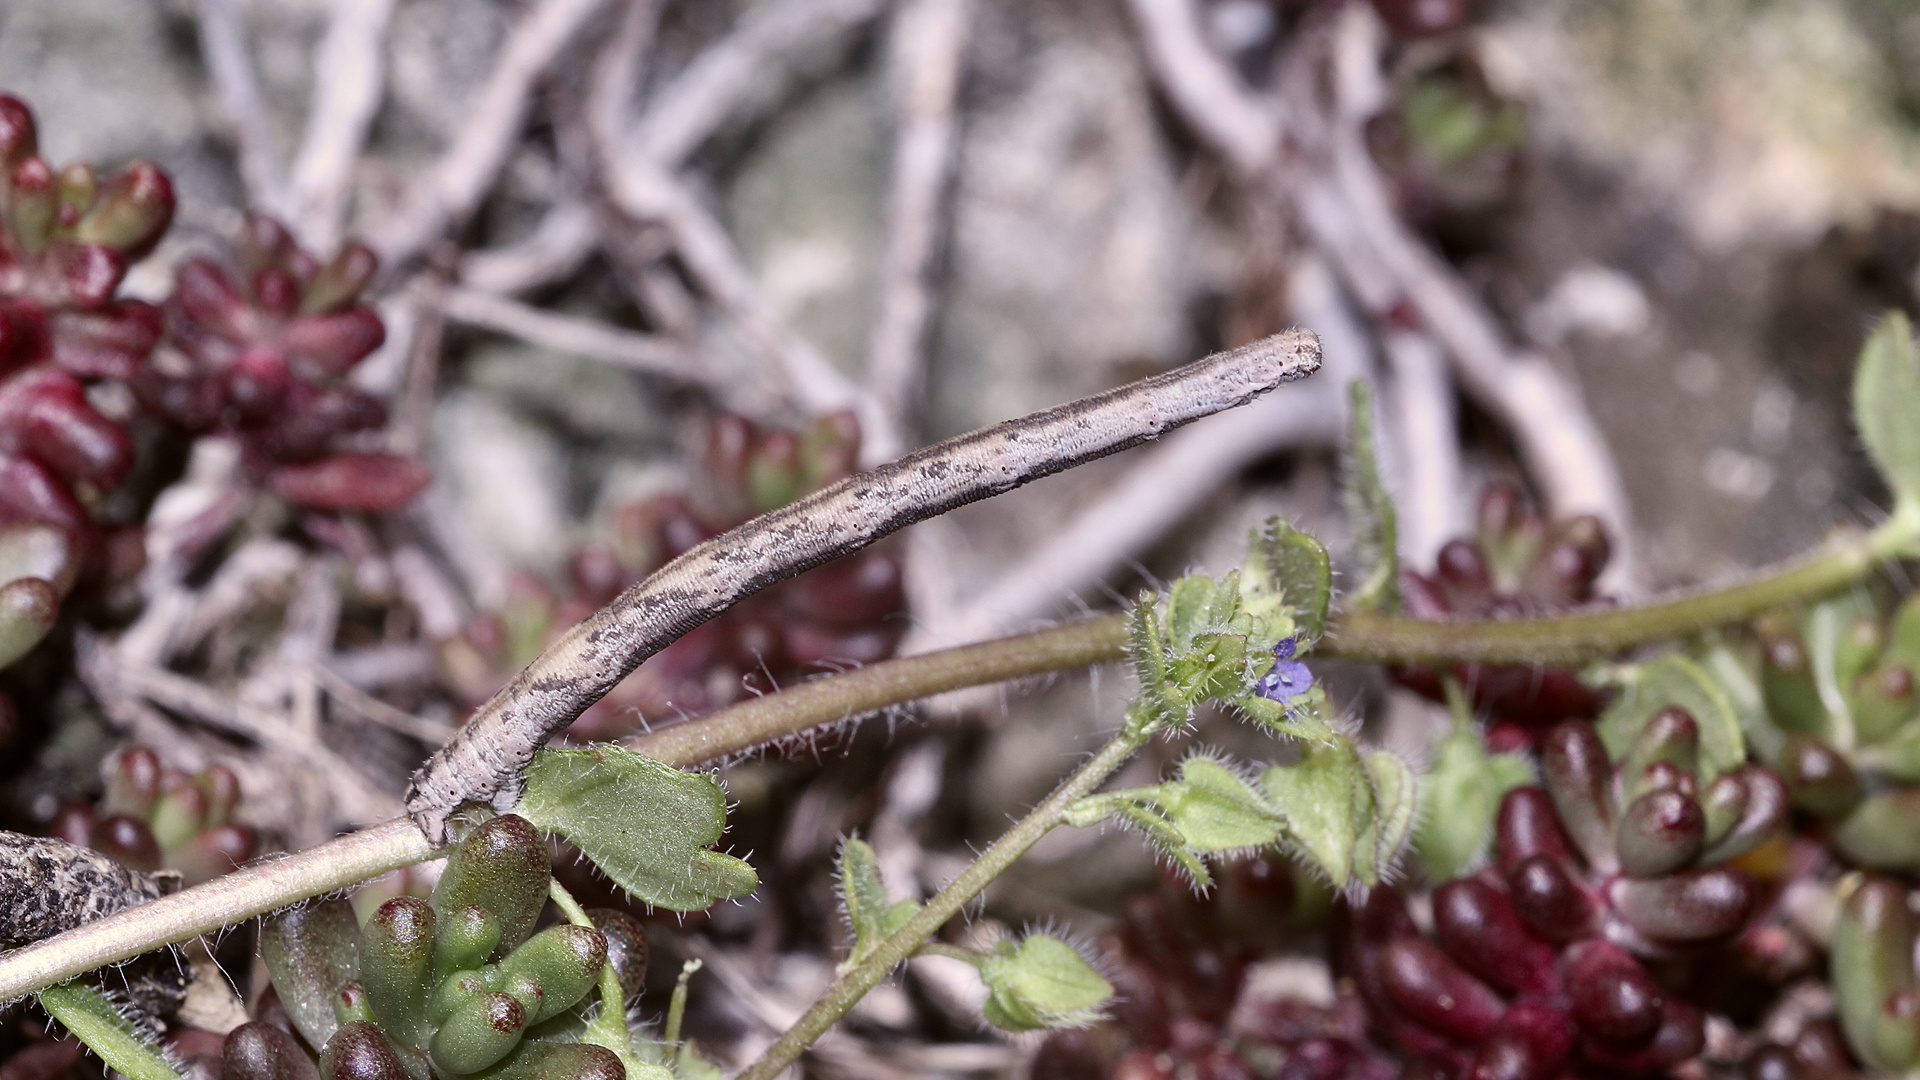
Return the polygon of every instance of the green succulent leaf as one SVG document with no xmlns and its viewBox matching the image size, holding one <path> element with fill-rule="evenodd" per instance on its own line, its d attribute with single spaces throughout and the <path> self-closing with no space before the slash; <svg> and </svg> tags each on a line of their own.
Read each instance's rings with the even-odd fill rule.
<svg viewBox="0 0 1920 1080">
<path fill-rule="evenodd" d="M 1913 826 L 1920 817 L 1920 788 L 1896 788 L 1875 793 L 1862 801 L 1833 831 L 1833 844 L 1839 851 L 1856 864 L 1878 869 L 1912 872 L 1920 870 L 1920 830 Z"/>
<path fill-rule="evenodd" d="M 603 745 L 577 750 L 542 750 L 528 770 L 518 811 L 542 830 L 564 836 L 620 886 L 649 904 L 677 911 L 703 910 L 717 900 L 744 895 L 758 886 L 757 874 L 743 860 L 707 849 L 721 838 L 725 825 L 725 795 L 711 776 L 686 773 L 636 753 Z"/>
<path fill-rule="evenodd" d="M 491 915 L 500 933 L 494 949 L 479 959 L 491 958 L 492 952 L 509 950 L 529 938 L 547 899 L 551 876 L 551 855 L 535 824 L 518 814 L 502 814 L 486 820 L 455 846 L 434 889 L 430 903 L 439 921 L 451 927 L 456 924 L 456 913 L 475 906 Z"/>
<path fill-rule="evenodd" d="M 1853 419 L 1872 461 L 1898 501 L 1911 505 L 1920 500 L 1920 357 L 1916 356 L 1912 329 L 1905 315 L 1897 310 L 1886 313 L 1864 344 L 1858 358 L 1852 388 Z"/>
<path fill-rule="evenodd" d="M 1350 425 L 1343 471 L 1343 504 L 1353 533 L 1359 585 L 1345 601 L 1354 610 L 1390 613 L 1399 610 L 1396 511 L 1380 477 L 1376 441 L 1374 435 L 1371 389 L 1365 380 L 1355 380 L 1349 384 Z"/>
<path fill-rule="evenodd" d="M 299 906 L 270 916 L 263 924 L 259 950 L 280 998 L 296 1028 L 311 1046 L 324 1046 L 339 1027 L 334 1001 L 340 988 L 358 975 L 360 930 L 350 905 L 344 900 L 334 899 Z"/>
<path fill-rule="evenodd" d="M 1016 1032 L 1089 1026 L 1100 1018 L 1100 1009 L 1113 995 L 1113 986 L 1068 943 L 1047 935 L 1030 935 L 1018 943 L 1002 942 L 979 965 L 980 976 L 990 992 L 981 1010 L 987 1021 L 1004 1030 Z"/>
<path fill-rule="evenodd" d="M 1915 1019 L 1890 1015 L 1887 998 L 1896 993 L 1912 993 L 1916 986 L 1914 959 L 1915 931 L 1904 888 L 1887 878 L 1855 878 L 1843 884 L 1843 902 L 1835 924 L 1830 959 L 1832 981 L 1841 1026 L 1855 1052 L 1878 1075 L 1902 1074 L 1916 1062 Z"/>
<path fill-rule="evenodd" d="M 122 1013 L 120 1009 L 98 989 L 76 980 L 46 989 L 36 996 L 42 1007 L 114 1071 L 130 1080 L 181 1080 L 181 1074 L 168 1059 L 152 1035 Z"/>
<path fill-rule="evenodd" d="M 1684 708 L 1692 715 L 1699 729 L 1700 782 L 1705 783 L 1746 762 L 1746 749 L 1740 719 L 1726 693 L 1712 676 L 1695 661 L 1674 653 L 1643 664 L 1623 666 L 1616 674 L 1620 692 L 1599 719 L 1598 730 L 1612 760 L 1621 761 L 1654 714 L 1669 705 Z"/>
</svg>

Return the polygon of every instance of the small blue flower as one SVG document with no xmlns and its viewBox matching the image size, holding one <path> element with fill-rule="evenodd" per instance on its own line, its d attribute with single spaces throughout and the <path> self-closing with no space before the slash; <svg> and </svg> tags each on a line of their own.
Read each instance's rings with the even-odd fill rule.
<svg viewBox="0 0 1920 1080">
<path fill-rule="evenodd" d="M 1313 686 L 1314 677 L 1306 664 L 1291 659 L 1296 653 L 1296 640 L 1290 637 L 1278 642 L 1274 649 L 1276 660 L 1272 670 L 1257 683 L 1255 690 L 1260 696 L 1282 703 L 1306 693 Z"/>
</svg>

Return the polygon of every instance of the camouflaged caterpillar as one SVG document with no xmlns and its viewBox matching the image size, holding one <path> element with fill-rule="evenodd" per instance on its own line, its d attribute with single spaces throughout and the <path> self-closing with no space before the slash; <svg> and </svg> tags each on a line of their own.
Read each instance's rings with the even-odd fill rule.
<svg viewBox="0 0 1920 1080">
<path fill-rule="evenodd" d="M 1320 346 L 1314 334 L 1297 328 L 1114 390 L 966 434 L 842 481 L 691 549 L 569 631 L 475 713 L 457 735 L 415 772 L 408 797 L 408 812 L 433 843 L 445 844 L 447 818 L 465 802 L 488 802 L 505 811 L 516 800 L 519 774 L 549 737 L 569 724 L 644 660 L 702 623 L 763 588 L 859 549 L 905 526 L 1151 439 L 1189 422 L 1240 405 L 1286 382 L 1306 377 L 1319 368 Z"/>
</svg>

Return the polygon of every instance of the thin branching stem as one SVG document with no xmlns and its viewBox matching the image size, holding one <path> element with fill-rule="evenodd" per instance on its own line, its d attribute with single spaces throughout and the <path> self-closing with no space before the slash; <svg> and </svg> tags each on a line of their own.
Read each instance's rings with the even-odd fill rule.
<svg viewBox="0 0 1920 1080">
<path fill-rule="evenodd" d="M 816 1003 L 751 1065 L 739 1075 L 738 1080 L 772 1080 L 790 1065 L 841 1017 L 1014 862 L 1063 820 L 1068 806 L 1091 793 L 1144 743 L 1152 731 L 1147 725 L 1131 725 L 1086 762 L 1043 801 L 1004 834 L 951 883 L 937 893 L 915 916 L 883 940 L 869 955 L 840 975 Z"/>
</svg>

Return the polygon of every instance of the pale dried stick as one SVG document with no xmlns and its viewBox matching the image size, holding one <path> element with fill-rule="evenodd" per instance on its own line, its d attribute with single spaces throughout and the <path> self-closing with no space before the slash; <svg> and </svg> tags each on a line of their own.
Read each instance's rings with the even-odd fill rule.
<svg viewBox="0 0 1920 1080">
<path fill-rule="evenodd" d="M 707 48 L 655 95 L 632 131 L 633 151 L 669 170 L 677 167 L 739 109 L 755 85 L 764 78 L 767 68 L 789 54 L 843 35 L 873 18 L 884 6 L 881 0 L 778 0 L 753 8 L 729 33 Z M 623 108 L 631 101 L 631 93 L 617 103 Z"/>
<path fill-rule="evenodd" d="M 199 45 L 216 95 L 235 133 L 241 174 L 253 204 L 277 209 L 284 202 L 286 183 L 275 148 L 271 120 L 257 80 L 244 29 L 233 0 L 196 0 L 196 28 Z"/>
<path fill-rule="evenodd" d="M 1404 298 L 1447 351 L 1467 390 L 1516 435 L 1527 465 L 1557 513 L 1594 512 L 1607 522 L 1619 545 L 1607 579 L 1619 586 L 1631 576 L 1629 508 L 1612 454 L 1574 386 L 1541 358 L 1510 353 L 1493 318 L 1457 278 L 1399 219 L 1365 147 L 1361 125 L 1380 99 L 1377 52 L 1367 38 L 1378 26 L 1366 5 L 1345 5 L 1334 28 L 1302 33 L 1292 49 L 1291 95 L 1284 104 L 1252 91 L 1204 41 L 1193 0 L 1130 0 L 1154 76 L 1185 121 L 1248 182 L 1266 187 L 1276 199 L 1292 205 L 1315 244 L 1328 255 L 1369 313 L 1381 318 Z M 1330 83 L 1338 98 L 1330 107 L 1319 100 Z M 1297 141 L 1301 152 L 1283 157 L 1284 139 Z"/>
<path fill-rule="evenodd" d="M 473 289 L 453 288 L 444 293 L 443 314 L 452 321 L 501 333 L 538 347 L 590 359 L 646 374 L 698 386 L 724 396 L 730 389 L 727 373 L 699 360 L 682 344 L 660 336 L 620 329 L 595 321 L 539 309 L 502 296 L 486 294 Z"/>
<path fill-rule="evenodd" d="M 1380 397 L 1397 445 L 1400 474 L 1396 502 L 1400 557 L 1412 566 L 1429 567 L 1443 543 L 1464 531 L 1466 523 L 1460 499 L 1464 490 L 1453 388 L 1441 350 L 1428 336 L 1411 331 L 1390 329 L 1382 337 L 1390 379 Z"/>
<path fill-rule="evenodd" d="M 452 146 L 416 185 L 385 227 L 374 231 L 376 245 L 390 273 L 397 270 L 422 253 L 450 228 L 466 221 L 493 184 L 519 136 L 535 82 L 588 21 L 606 6 L 607 0 L 541 0 L 514 28 L 498 55 L 486 82 L 475 95 L 466 119 Z"/>
<path fill-rule="evenodd" d="M 919 620 L 899 651 L 906 656 L 1020 631 L 1057 614 L 1075 596 L 1095 587 L 1167 535 L 1250 463 L 1293 447 L 1338 445 L 1346 426 L 1346 385 L 1351 379 L 1372 377 L 1372 346 L 1337 293 L 1338 287 L 1319 260 L 1302 260 L 1290 270 L 1289 308 L 1293 319 L 1315 332 L 1323 345 L 1320 376 L 1301 390 L 1255 403 L 1213 423 L 1179 432 L 1140 456 L 1115 484 L 968 602 L 935 623 Z M 946 707 L 964 709 L 985 694 L 947 700 Z"/>
<path fill-rule="evenodd" d="M 657 650 L 755 591 L 867 545 L 905 526 L 1150 439 L 1201 417 L 1243 404 L 1279 385 L 1308 375 L 1319 367 L 1319 345 L 1310 333 L 1295 330 L 1105 393 L 955 438 L 828 487 L 691 549 L 566 633 L 473 716 L 454 739 L 415 774 L 408 809 L 430 839 L 444 838 L 446 818 L 465 801 L 511 800 L 520 772 L 540 746 Z"/>
<path fill-rule="evenodd" d="M 886 237 L 879 261 L 879 292 L 867 346 L 864 381 L 884 412 L 892 418 L 902 444 L 913 442 L 924 386 L 922 346 L 933 304 L 930 278 L 938 249 L 943 201 L 952 170 L 955 135 L 954 107 L 974 0 L 908 0 L 894 12 L 890 48 L 890 77 L 896 107 L 892 172 L 887 211 Z"/>
<path fill-rule="evenodd" d="M 889 459 L 901 452 L 888 417 L 873 398 L 845 377 L 816 348 L 784 322 L 763 295 L 732 240 L 715 216 L 661 163 L 637 149 L 627 135 L 625 117 L 641 61 L 651 41 L 651 22 L 631 14 L 596 63 L 585 111 L 588 133 L 606 193 L 620 213 L 637 222 L 658 222 L 668 230 L 683 264 L 702 289 L 734 319 L 752 343 L 775 363 L 797 401 L 810 412 L 823 413 L 845 408 L 856 409 L 867 437 L 862 444 L 862 460 L 868 463 Z"/>
<path fill-rule="evenodd" d="M 439 746 L 454 729 L 450 725 L 414 716 L 367 693 L 323 664 L 314 664 L 310 669 L 317 683 L 342 705 L 363 718 L 432 746 Z"/>
<path fill-rule="evenodd" d="M 1622 587 L 1634 579 L 1630 505 L 1612 452 L 1575 385 L 1541 356 L 1509 350 L 1493 317 L 1444 261 L 1411 233 L 1394 210 L 1387 187 L 1365 145 L 1363 108 L 1336 107 L 1331 146 L 1332 173 L 1359 235 L 1365 239 L 1430 331 L 1445 347 L 1466 387 L 1513 432 L 1555 515 L 1594 513 L 1609 527 L 1616 551 L 1607 571 L 1609 582 Z M 1378 80 L 1377 16 L 1355 4 L 1341 12 L 1330 52 L 1336 66 L 1332 86 L 1366 94 L 1367 77 Z"/>
<path fill-rule="evenodd" d="M 330 253 L 340 242 L 354 169 L 383 96 L 386 53 L 386 33 L 395 0 L 333 0 L 328 26 L 314 56 L 314 85 L 301 145 L 293 163 L 286 208 L 292 226 L 308 249 Z"/>
<path fill-rule="evenodd" d="M 515 295 L 554 282 L 572 273 L 594 250 L 599 241 L 600 223 L 592 209 L 580 202 L 566 200 L 550 209 L 530 236 L 513 244 L 467 252 L 460 260 L 457 277 L 464 285 L 487 294 Z"/>
</svg>

